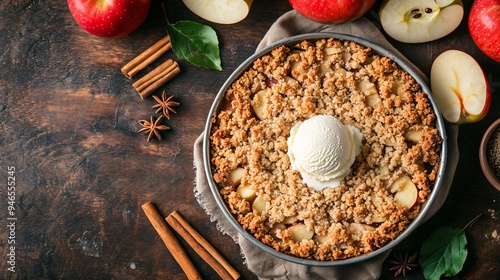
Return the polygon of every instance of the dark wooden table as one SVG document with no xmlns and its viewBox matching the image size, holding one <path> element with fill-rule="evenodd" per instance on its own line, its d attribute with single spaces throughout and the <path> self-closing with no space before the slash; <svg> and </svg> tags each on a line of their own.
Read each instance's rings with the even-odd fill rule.
<svg viewBox="0 0 500 280">
<path fill-rule="evenodd" d="M 120 70 L 125 63 L 166 34 L 165 23 L 159 2 L 154 1 L 150 14 L 142 26 L 130 35 L 119 39 L 102 39 L 89 35 L 74 22 L 64 0 L 9 0 L 0 4 L 0 176 L 1 180 L 0 279 L 185 279 L 184 274 L 163 244 L 141 209 L 142 204 L 152 200 L 164 216 L 176 209 L 218 249 L 242 275 L 242 279 L 257 279 L 255 275 L 246 269 L 238 247 L 229 237 L 221 234 L 193 196 L 193 143 L 203 130 L 209 109 L 218 90 L 232 71 L 252 53 L 267 30 L 278 17 L 292 8 L 286 0 L 263 1 L 255 0 L 250 13 L 244 21 L 233 25 L 219 25 L 206 22 L 190 12 L 180 0 L 168 0 L 166 4 L 169 21 L 191 20 L 210 25 L 216 30 L 220 41 L 223 71 L 219 72 L 195 67 L 184 61 L 179 61 L 182 72 L 162 88 L 174 96 L 181 104 L 168 123 L 171 129 L 163 135 L 165 140 L 146 142 L 146 137 L 137 133 L 140 119 L 149 119 L 154 99 L 141 100 Z M 492 279 L 499 277 L 500 239 L 493 233 L 499 230 L 499 193 L 487 182 L 480 169 L 478 154 L 480 140 L 487 127 L 500 116 L 500 64 L 486 57 L 474 44 L 468 32 L 466 22 L 472 0 L 464 0 L 466 14 L 460 27 L 449 36 L 431 43 L 409 45 L 391 41 L 398 49 L 427 74 L 435 57 L 448 48 L 466 51 L 477 59 L 495 86 L 491 108 L 485 119 L 475 124 L 461 125 L 459 136 L 460 161 L 448 199 L 439 212 L 396 250 L 416 251 L 432 229 L 442 226 L 462 227 L 479 213 L 483 215 L 467 232 L 469 254 L 462 271 L 455 279 Z M 218 275 L 187 246 L 188 254 L 206 279 L 219 279 Z M 9 216 L 7 190 L 9 175 L 14 175 L 16 184 L 13 216 Z M 9 259 L 11 240 L 15 241 L 15 274 L 9 271 Z M 407 279 L 423 279 L 420 270 L 413 270 Z M 383 269 L 383 279 L 393 278 L 386 263 Z M 373 21 L 380 5 L 379 0 L 368 17 Z M 9 229 L 7 217 L 16 217 L 15 229 Z M 178 59 L 170 52 L 162 58 Z M 15 168 L 15 174 L 9 174 L 9 169 Z"/>
</svg>

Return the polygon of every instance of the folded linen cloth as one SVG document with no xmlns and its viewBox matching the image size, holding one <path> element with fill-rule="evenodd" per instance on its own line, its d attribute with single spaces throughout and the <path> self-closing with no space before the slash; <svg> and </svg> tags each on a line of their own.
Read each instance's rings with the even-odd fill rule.
<svg viewBox="0 0 500 280">
<path fill-rule="evenodd" d="M 261 279 L 356 279 L 361 280 L 378 279 L 381 274 L 382 264 L 389 254 L 388 252 L 359 263 L 334 267 L 321 267 L 307 266 L 282 260 L 263 251 L 239 234 L 232 226 L 219 208 L 212 194 L 204 171 L 202 151 L 203 147 L 203 134 L 198 137 L 194 145 L 194 164 L 196 171 L 196 178 L 194 192 L 199 203 L 216 223 L 218 230 L 232 237 L 234 241 L 238 243 L 241 249 L 241 253 L 245 260 L 247 267 Z M 426 82 L 428 81 L 424 74 L 400 54 L 384 37 L 378 28 L 366 18 L 360 18 L 354 21 L 342 24 L 326 25 L 310 21 L 294 11 L 290 11 L 281 16 L 271 27 L 263 38 L 257 48 L 259 50 L 272 43 L 291 36 L 308 33 L 323 32 L 333 32 L 356 36 L 373 42 L 391 51 L 412 66 Z M 445 175 L 440 193 L 426 219 L 430 217 L 437 212 L 444 202 L 451 186 L 458 161 L 458 150 L 457 145 L 458 127 L 449 125 L 447 129 L 447 138 L 449 155 Z"/>
</svg>

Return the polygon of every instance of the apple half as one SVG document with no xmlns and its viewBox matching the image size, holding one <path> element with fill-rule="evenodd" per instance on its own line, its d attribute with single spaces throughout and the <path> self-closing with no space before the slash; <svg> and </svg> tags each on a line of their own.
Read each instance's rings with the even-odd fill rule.
<svg viewBox="0 0 500 280">
<path fill-rule="evenodd" d="M 446 120 L 451 123 L 472 123 L 477 122 L 484 118 L 490 108 L 491 96 L 490 89 L 488 80 L 484 72 L 475 59 L 465 52 L 457 50 L 448 50 L 439 55 L 434 61 L 431 67 L 430 84 L 431 82 L 431 90 L 441 113 Z"/>
<path fill-rule="evenodd" d="M 398 41 L 406 43 L 420 43 L 433 41 L 443 37 L 449 34 L 457 28 L 461 22 L 464 14 L 464 9 L 461 0 L 386 0 L 382 3 L 379 14 L 382 27 L 389 36 Z"/>
<path fill-rule="evenodd" d="M 233 24 L 239 22 L 245 18 L 248 14 L 250 10 L 253 0 L 183 0 L 183 2 L 189 10 L 200 17 L 211 22 L 222 24 Z"/>
</svg>

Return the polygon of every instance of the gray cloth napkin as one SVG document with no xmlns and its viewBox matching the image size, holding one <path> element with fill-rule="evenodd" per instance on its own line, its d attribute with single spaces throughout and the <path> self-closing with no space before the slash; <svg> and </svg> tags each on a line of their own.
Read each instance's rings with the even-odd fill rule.
<svg viewBox="0 0 500 280">
<path fill-rule="evenodd" d="M 198 137 L 194 145 L 194 164 L 196 171 L 196 178 L 194 192 L 198 201 L 216 224 L 219 231 L 232 237 L 239 245 L 248 269 L 254 273 L 261 279 L 355 279 L 360 280 L 367 279 L 378 279 L 381 274 L 382 264 L 389 254 L 388 252 L 357 264 L 334 267 L 319 267 L 307 266 L 289 262 L 275 257 L 261 250 L 243 237 L 231 225 L 217 205 L 209 186 L 204 170 L 202 154 L 203 144 L 203 134 Z M 392 51 L 402 59 L 413 65 L 402 56 L 384 37 L 378 28 L 366 18 L 360 18 L 354 21 L 342 24 L 332 25 L 326 25 L 310 21 L 294 11 L 290 11 L 279 18 L 271 27 L 258 46 L 257 50 L 277 41 L 292 36 L 306 33 L 323 32 L 332 32 L 353 35 L 373 42 Z M 444 202 L 451 186 L 458 161 L 458 150 L 457 145 L 458 127 L 449 125 L 447 129 L 447 137 L 449 156 L 442 188 L 429 214 L 426 218 L 427 219 L 437 212 Z M 425 75 L 421 74 L 423 80 L 428 81 Z M 420 74 L 420 69 L 413 67 Z"/>
</svg>

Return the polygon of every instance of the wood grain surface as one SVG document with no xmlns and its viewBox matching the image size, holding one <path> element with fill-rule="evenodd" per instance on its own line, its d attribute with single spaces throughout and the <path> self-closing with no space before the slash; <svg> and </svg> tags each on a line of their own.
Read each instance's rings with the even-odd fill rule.
<svg viewBox="0 0 500 280">
<path fill-rule="evenodd" d="M 219 232 L 194 197 L 193 143 L 203 130 L 209 109 L 218 90 L 234 69 L 254 52 L 260 40 L 275 20 L 291 8 L 287 0 L 255 0 L 247 19 L 233 25 L 220 25 L 207 22 L 191 13 L 180 0 L 166 0 L 166 10 L 170 21 L 191 20 L 212 26 L 219 36 L 223 71 L 206 70 L 177 59 L 171 50 L 162 59 L 172 58 L 180 63 L 181 73 L 161 88 L 181 104 L 165 123 L 172 129 L 162 133 L 164 140 L 147 142 L 145 136 L 137 133 L 140 128 L 137 120 L 148 119 L 154 113 L 152 97 L 142 100 L 132 87 L 132 82 L 119 71 L 122 66 L 166 34 L 165 22 L 159 2 L 154 0 L 148 18 L 134 33 L 120 39 L 104 39 L 89 35 L 75 23 L 64 0 L 3 0 L 0 5 L 0 213 L 3 224 L 0 228 L 0 279 L 185 279 L 185 275 L 167 250 L 140 208 L 142 204 L 152 200 L 164 216 L 177 209 L 242 275 L 242 279 L 258 279 L 245 266 L 238 247 L 231 238 Z M 450 35 L 434 42 L 421 44 L 402 44 L 389 39 L 404 55 L 428 75 L 434 58 L 446 49 L 464 50 L 478 60 L 494 86 L 491 109 L 486 118 L 478 123 L 460 126 L 459 140 L 460 160 L 449 196 L 441 210 L 395 250 L 416 251 L 433 228 L 443 226 L 462 227 L 479 214 L 484 214 L 467 232 L 469 254 L 462 272 L 452 279 L 494 279 L 500 276 L 500 238 L 493 233 L 499 230 L 499 193 L 487 181 L 481 171 L 478 158 L 479 143 L 486 128 L 500 116 L 500 64 L 483 55 L 474 44 L 467 30 L 467 19 L 472 0 L 463 0 L 467 12 L 459 28 Z M 15 272 L 8 271 L 11 233 L 8 228 L 7 195 L 8 169 L 15 167 Z M 220 279 L 212 269 L 181 241 L 190 257 L 205 279 Z M 376 21 L 381 0 L 377 2 L 367 18 Z M 386 262 L 383 269 L 382 279 L 394 278 Z M 417 268 L 406 279 L 424 279 Z M 160 64 L 159 60 L 139 73 L 138 78 Z"/>
</svg>

